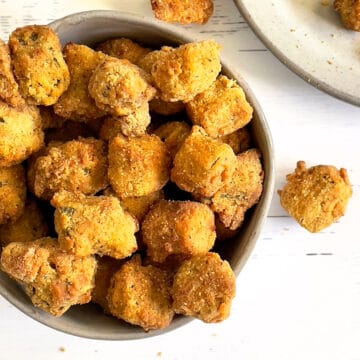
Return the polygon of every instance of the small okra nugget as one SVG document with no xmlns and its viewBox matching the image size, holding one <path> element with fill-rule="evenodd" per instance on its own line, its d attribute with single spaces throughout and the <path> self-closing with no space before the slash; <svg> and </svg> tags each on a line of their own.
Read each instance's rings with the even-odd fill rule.
<svg viewBox="0 0 360 360">
<path fill-rule="evenodd" d="M 14 108 L 1 101 L 0 102 L 0 166 L 11 166 L 20 163 L 32 154 L 40 149 L 43 144 L 44 134 L 42 130 L 42 121 L 38 110 L 35 106 L 25 105 L 18 108 Z"/>
<path fill-rule="evenodd" d="M 185 109 L 185 105 L 184 103 L 180 101 L 172 102 L 166 102 L 158 98 L 154 98 L 154 99 L 150 101 L 149 105 L 150 107 L 150 111 L 165 116 L 177 114 Z"/>
<path fill-rule="evenodd" d="M 229 145 L 233 150 L 235 154 L 238 154 L 250 149 L 251 145 L 251 136 L 249 130 L 245 127 L 227 135 L 225 135 L 219 138 L 220 141 Z"/>
<path fill-rule="evenodd" d="M 92 195 L 105 188 L 108 184 L 107 175 L 107 155 L 105 143 L 101 140 L 97 140 L 93 138 L 81 138 L 61 144 L 49 144 L 47 149 L 34 160 L 29 163 L 28 174 L 29 187 L 39 199 L 50 200 L 57 191 L 64 190 L 75 192 L 80 192 L 88 195 Z"/>
<path fill-rule="evenodd" d="M 90 119 L 96 119 L 102 117 L 105 113 L 96 106 L 95 101 L 89 96 L 88 86 L 91 75 L 97 66 L 105 59 L 106 55 L 101 52 L 97 52 L 87 46 L 69 43 L 64 48 L 64 56 L 70 72 L 71 81 L 69 87 L 66 92 L 62 95 L 54 106 L 54 112 L 63 118 L 80 121 L 86 121 Z"/>
<path fill-rule="evenodd" d="M 323 165 L 314 166 L 307 169 L 305 162 L 299 161 L 294 172 L 286 177 L 287 182 L 283 189 L 278 191 L 280 198 L 280 202 L 283 207 L 301 226 L 314 233 L 318 232 L 327 227 L 344 215 L 348 201 L 352 195 L 352 191 L 346 169 L 342 168 L 339 170 L 333 166 Z"/>
<path fill-rule="evenodd" d="M 230 80 L 225 76 L 221 75 L 210 87 L 203 92 L 199 94 L 192 100 L 186 104 L 187 113 L 193 124 L 202 126 L 208 134 L 210 136 L 215 138 L 229 134 L 248 124 L 252 117 L 253 109 L 246 99 L 245 94 L 241 87 L 237 84 L 235 80 Z"/>
<path fill-rule="evenodd" d="M 85 256 L 93 254 L 106 255 L 119 259 L 127 257 L 137 250 L 137 245 L 135 234 L 138 230 L 138 222 L 134 217 L 123 210 L 118 199 L 111 196 L 86 196 L 80 193 L 75 194 L 66 191 L 62 191 L 55 194 L 50 203 L 56 208 L 54 216 L 55 229 L 58 234 L 60 247 L 65 250 L 77 256 Z"/>
<path fill-rule="evenodd" d="M 179 149 L 182 145 L 186 138 L 190 134 L 191 128 L 187 123 L 183 122 L 175 121 L 171 121 L 173 122 L 168 122 L 162 125 L 154 132 L 165 144 L 173 160 Z"/>
<path fill-rule="evenodd" d="M 58 37 L 54 30 L 47 26 L 37 25 L 31 25 L 16 29 L 10 36 L 9 43 L 11 53 L 13 69 L 19 85 L 20 92 L 29 104 L 38 105 L 53 105 L 69 86 L 70 80 L 69 70 L 64 60 L 61 49 L 61 45 Z"/>
<path fill-rule="evenodd" d="M 170 293 L 170 278 L 167 272 L 151 265 L 146 266 L 142 266 L 140 256 L 137 255 L 127 262 L 116 272 L 112 278 L 107 298 L 111 314 L 129 323 L 140 326 L 146 331 L 154 329 L 161 329 L 166 327 L 171 323 L 174 313 L 172 309 L 172 303 Z"/>
<path fill-rule="evenodd" d="M 26 195 L 26 189 L 25 174 L 22 165 L 15 165 L 11 167 L 0 167 L 0 224 L 3 224 L 17 220 L 23 213 L 24 211 Z"/>
<path fill-rule="evenodd" d="M 90 79 L 88 88 L 90 95 L 95 101 L 97 106 L 101 109 L 115 116 L 122 116 L 131 114 L 134 110 L 150 100 L 155 96 L 156 90 L 149 84 L 149 75 L 143 70 L 125 59 L 120 59 L 109 57 L 95 69 Z"/>
<path fill-rule="evenodd" d="M 31 242 L 13 242 L 4 247 L 1 256 L 0 265 L 2 270 L 21 284 L 35 306 L 55 316 L 60 316 L 66 312 L 72 305 L 89 303 L 91 296 L 91 292 L 94 286 L 94 280 L 96 268 L 96 259 L 92 256 L 80 257 L 76 257 L 60 249 L 56 239 L 48 238 L 39 239 Z"/>
<path fill-rule="evenodd" d="M 230 314 L 231 303 L 235 295 L 236 289 L 236 285 L 235 276 L 229 264 L 226 260 L 222 260 L 217 253 L 209 253 L 202 255 L 198 255 L 184 261 L 175 275 L 172 288 L 173 307 L 176 313 L 193 316 L 205 322 L 210 323 L 219 322 L 225 320 Z"/>
<path fill-rule="evenodd" d="M 138 137 L 126 138 L 117 136 L 110 141 L 109 148 L 109 166 L 108 173 L 110 184 L 118 196 L 122 198 L 137 196 L 144 196 L 159 190 L 168 182 L 170 170 L 171 162 L 169 154 L 165 144 L 155 135 L 150 135 L 146 134 Z"/>
<path fill-rule="evenodd" d="M 231 230 L 235 230 L 240 227 L 244 219 L 245 212 L 259 201 L 263 187 L 263 171 L 260 159 L 260 153 L 255 149 L 251 149 L 238 155 L 235 164 L 235 170 L 230 181 L 222 186 L 210 199 L 205 199 L 205 204 L 209 201 L 211 209 L 218 214 L 220 221 Z"/>
<path fill-rule="evenodd" d="M 155 50 L 150 52 L 140 59 L 137 65 L 149 74 L 151 74 L 153 65 L 154 65 L 157 60 L 164 55 L 164 53 L 173 51 L 175 49 L 173 48 L 168 46 L 164 46 L 159 50 Z"/>
<path fill-rule="evenodd" d="M 42 214 L 34 199 L 29 198 L 25 204 L 25 208 L 23 213 L 16 221 L 0 226 L 0 245 L 4 246 L 12 242 L 27 242 L 36 240 L 42 237 L 47 236 L 48 232 L 48 227 Z"/>
<path fill-rule="evenodd" d="M 210 138 L 201 127 L 193 126 L 192 130 L 176 154 L 174 160 L 174 166 L 171 172 L 171 180 L 176 183 L 178 187 L 186 191 L 198 194 L 207 197 L 211 196 L 224 185 L 223 184 L 229 181 L 235 169 L 236 157 L 230 146 L 215 139 Z"/>
<path fill-rule="evenodd" d="M 107 296 L 108 291 L 110 286 L 110 282 L 112 277 L 119 269 L 122 263 L 121 261 L 112 258 L 107 256 L 97 257 L 97 268 L 95 278 L 95 286 L 93 289 L 91 296 L 91 301 L 101 306 L 106 313 L 110 313 L 108 305 Z"/>
<path fill-rule="evenodd" d="M 351 30 L 360 31 L 360 0 L 335 0 L 333 5 L 336 12 L 338 12 L 345 27 Z"/>
<path fill-rule="evenodd" d="M 212 40 L 205 40 L 205 41 L 190 43 L 182 45 L 175 49 L 171 49 L 166 51 L 161 51 L 155 62 L 151 68 L 151 73 L 154 85 L 160 92 L 159 96 L 164 101 L 171 101 L 169 102 L 180 101 L 187 102 L 191 100 L 198 94 L 206 90 L 216 79 L 221 69 L 220 59 L 219 55 L 221 46 Z"/>
<path fill-rule="evenodd" d="M 115 39 L 111 39 L 104 42 L 97 46 L 96 50 L 101 51 L 106 54 L 113 57 L 120 59 L 127 59 L 132 63 L 137 65 L 140 59 L 141 59 L 152 50 L 148 49 L 141 46 L 135 42 L 130 39 L 126 38 L 117 38 Z"/>
<path fill-rule="evenodd" d="M 152 8 L 154 14 L 157 19 L 162 20 L 166 22 L 176 22 L 182 24 L 189 24 L 194 23 L 201 24 L 205 24 L 213 14 L 213 8 L 214 8 L 212 0 L 151 0 L 151 4 Z"/>
<path fill-rule="evenodd" d="M 123 137 L 122 132 L 122 124 L 120 120 L 120 117 L 116 117 L 110 116 L 105 118 L 99 132 L 99 138 L 105 141 L 109 141 L 116 137 L 117 136 Z"/>
<path fill-rule="evenodd" d="M 209 251 L 213 247 L 216 235 L 215 230 L 214 215 L 208 206 L 197 202 L 189 201 L 173 201 L 161 200 L 154 205 L 146 215 L 142 223 L 142 232 L 143 240 L 147 247 L 147 255 L 154 261 L 159 263 L 163 262 L 171 255 L 183 255 L 187 257 L 197 254 L 203 254 Z"/>
<path fill-rule="evenodd" d="M 17 82 L 15 80 L 12 70 L 11 64 L 11 60 L 8 46 L 0 39 L 0 100 L 2 100 L 11 106 L 15 107 L 20 106 L 24 104 L 24 100 L 21 96 L 19 90 Z"/>
</svg>

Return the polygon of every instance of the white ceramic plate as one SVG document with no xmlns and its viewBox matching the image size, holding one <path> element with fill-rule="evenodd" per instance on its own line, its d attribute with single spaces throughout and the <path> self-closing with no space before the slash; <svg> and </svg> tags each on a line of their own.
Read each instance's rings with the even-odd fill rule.
<svg viewBox="0 0 360 360">
<path fill-rule="evenodd" d="M 321 0 L 234 0 L 242 14 L 252 29 L 268 48 L 286 65 L 305 80 L 320 89 L 338 98 L 353 104 L 360 106 L 360 33 L 344 29 L 337 14 L 332 7 L 332 0 L 328 6 L 321 5 Z"/>
</svg>

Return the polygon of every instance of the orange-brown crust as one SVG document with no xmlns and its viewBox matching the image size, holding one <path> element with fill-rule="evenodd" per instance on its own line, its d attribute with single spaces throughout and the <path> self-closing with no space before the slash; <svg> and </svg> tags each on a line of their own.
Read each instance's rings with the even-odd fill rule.
<svg viewBox="0 0 360 360">
<path fill-rule="evenodd" d="M 237 155 L 251 148 L 251 136 L 249 131 L 246 126 L 230 134 L 223 136 L 219 138 L 220 141 L 229 145 L 233 150 L 236 155 Z"/>
<path fill-rule="evenodd" d="M 69 252 L 77 256 L 87 256 L 92 254 L 105 255 L 118 259 L 127 257 L 137 250 L 137 242 L 134 234 L 138 231 L 138 222 L 134 217 L 123 210 L 118 199 L 111 196 L 88 196 L 61 191 L 55 194 L 50 203 L 56 208 L 54 216 L 55 229 L 58 234 L 60 247 L 64 250 Z"/>
<path fill-rule="evenodd" d="M 334 0 L 334 8 L 339 14 L 343 23 L 346 28 L 351 30 L 360 31 L 360 0 Z"/>
<path fill-rule="evenodd" d="M 20 106 L 24 104 L 24 100 L 20 94 L 17 82 L 15 80 L 14 75 L 12 71 L 11 64 L 10 52 L 8 47 L 0 38 L 0 99 L 7 103 L 11 106 L 15 107 Z"/>
<path fill-rule="evenodd" d="M 197 254 L 204 254 L 213 247 L 216 235 L 215 230 L 214 215 L 210 209 L 205 205 L 196 202 L 186 201 L 173 201 L 161 200 L 150 209 L 142 223 L 142 234 L 143 240 L 147 247 L 147 254 L 152 261 L 162 263 L 171 255 L 181 255 L 188 257 Z"/>
<path fill-rule="evenodd" d="M 229 316 L 232 299 L 234 298 L 236 285 L 235 280 L 235 276 L 230 266 L 227 261 L 223 261 L 217 253 L 209 253 L 202 255 L 198 255 L 184 261 L 175 275 L 172 288 L 173 306 L 176 313 L 193 316 L 205 322 L 211 323 L 221 321 L 225 319 Z"/>
<path fill-rule="evenodd" d="M 151 0 L 151 4 L 154 15 L 157 19 L 162 20 L 166 22 L 176 22 L 182 24 L 189 24 L 194 23 L 201 24 L 205 24 L 213 14 L 214 5 L 212 0 Z"/>
<path fill-rule="evenodd" d="M 47 26 L 39 25 L 29 25 L 15 30 L 9 37 L 9 47 L 11 51 L 12 64 L 19 87 L 20 92 L 29 104 L 38 105 L 44 105 L 48 106 L 54 104 L 69 86 L 70 80 L 69 70 L 65 62 L 62 54 L 60 41 L 54 30 Z"/>
<path fill-rule="evenodd" d="M 151 265 L 145 266 L 141 266 L 141 261 L 139 256 L 134 256 L 131 260 L 124 264 L 115 274 L 112 278 L 110 288 L 108 294 L 108 301 L 111 314 L 132 324 L 141 326 L 146 331 L 153 329 L 161 329 L 167 327 L 172 320 L 174 314 L 172 307 L 170 293 L 170 279 L 166 271 L 162 270 Z"/>
<path fill-rule="evenodd" d="M 320 165 L 311 167 L 307 169 L 304 161 L 299 161 L 293 174 L 286 175 L 287 182 L 283 189 L 278 191 L 280 198 L 280 202 L 284 209 L 302 226 L 311 232 L 317 232 L 327 227 L 344 215 L 347 203 L 352 194 L 351 186 L 345 169 L 338 170 L 334 166 Z"/>
<path fill-rule="evenodd" d="M 35 241 L 29 242 L 12 242 L 3 249 L 0 262 L 1 269 L 24 286 L 24 289 L 34 305 L 55 316 L 60 316 L 68 310 L 70 306 L 77 304 L 84 304 L 90 301 L 92 288 L 94 287 L 94 279 L 96 268 L 96 260 L 91 256 L 79 258 L 62 251 L 57 243 L 56 239 L 48 238 L 42 238 Z"/>
</svg>

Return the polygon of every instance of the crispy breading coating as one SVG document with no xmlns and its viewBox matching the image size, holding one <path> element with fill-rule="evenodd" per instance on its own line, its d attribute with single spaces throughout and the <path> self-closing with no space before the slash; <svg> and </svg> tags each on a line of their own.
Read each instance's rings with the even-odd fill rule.
<svg viewBox="0 0 360 360">
<path fill-rule="evenodd" d="M 88 195 L 92 195 L 105 188 L 108 184 L 107 175 L 107 156 L 105 144 L 102 140 L 97 140 L 93 138 L 78 138 L 80 139 L 67 142 L 63 144 L 50 144 L 45 152 L 29 163 L 28 177 L 29 187 L 32 192 L 38 197 L 44 200 L 50 200 L 56 191 L 65 190 L 75 192 L 80 192 Z"/>
<path fill-rule="evenodd" d="M 100 130 L 99 137 L 104 140 L 108 141 L 115 137 L 119 135 L 130 136 L 139 136 L 145 134 L 147 128 L 151 121 L 149 110 L 149 104 L 146 102 L 138 108 L 134 109 L 134 111 L 128 115 L 123 116 L 119 117 L 106 117 Z"/>
<path fill-rule="evenodd" d="M 38 307 L 54 316 L 60 316 L 68 310 L 72 305 L 89 303 L 91 296 L 91 292 L 94 285 L 94 279 L 96 268 L 96 261 L 93 256 L 81 257 L 76 257 L 60 249 L 56 239 L 48 238 L 42 238 L 32 242 L 12 242 L 3 249 L 1 256 L 1 269 L 17 281 L 22 284 L 26 293 L 30 298 L 33 304 Z"/>
<path fill-rule="evenodd" d="M 348 201 L 352 195 L 352 191 L 346 169 L 337 170 L 334 166 L 322 165 L 314 166 L 307 169 L 305 162 L 299 161 L 294 172 L 286 177 L 287 182 L 283 189 L 278 191 L 280 198 L 280 202 L 284 209 L 303 227 L 312 232 L 318 232 L 327 227 L 344 215 Z"/>
<path fill-rule="evenodd" d="M 140 256 L 134 256 L 131 260 L 122 265 L 112 278 L 110 288 L 108 294 L 108 301 L 111 314 L 132 324 L 140 326 L 147 331 L 153 329 L 161 329 L 167 327 L 172 320 L 174 313 L 172 307 L 170 293 L 170 278 L 166 271 L 162 270 L 151 265 L 146 266 L 142 266 Z"/>
<path fill-rule="evenodd" d="M 215 138 L 230 134 L 248 124 L 252 117 L 253 109 L 246 99 L 245 94 L 241 87 L 237 84 L 235 80 L 230 80 L 225 76 L 221 75 L 210 87 L 203 92 L 199 94 L 192 100 L 186 104 L 186 110 L 189 117 L 193 124 L 202 126 L 209 135 Z"/>
<path fill-rule="evenodd" d="M 4 246 L 12 242 L 27 242 L 36 240 L 42 237 L 47 236 L 48 232 L 48 227 L 42 214 L 35 200 L 29 197 L 26 202 L 23 214 L 15 221 L 4 225 L 0 226 L 0 245 Z"/>
<path fill-rule="evenodd" d="M 184 142 L 187 136 L 190 134 L 191 128 L 187 123 L 183 122 L 176 121 L 172 121 L 166 123 L 162 125 L 153 132 L 165 143 L 170 154 L 172 159 L 173 159 L 180 148 Z"/>
<path fill-rule="evenodd" d="M 152 50 L 141 46 L 137 43 L 127 38 L 117 38 L 115 39 L 111 39 L 104 42 L 98 45 L 96 49 L 97 51 L 101 51 L 106 54 L 113 57 L 120 59 L 127 59 L 132 63 L 137 65 L 140 59 L 141 59 Z"/>
<path fill-rule="evenodd" d="M 140 59 L 137 65 L 149 74 L 151 74 L 153 66 L 159 58 L 161 58 L 165 53 L 173 51 L 175 49 L 172 47 L 166 46 L 162 46 L 160 50 L 155 50 L 150 52 Z"/>
<path fill-rule="evenodd" d="M 221 260 L 220 256 L 216 253 L 207 253 L 207 254 L 195 256 L 188 260 L 185 260 L 176 273 L 174 279 L 171 293 L 173 298 L 173 307 L 176 313 L 193 316 L 205 322 L 210 323 L 219 322 L 225 319 L 229 316 L 232 300 L 235 296 L 236 288 L 235 276 L 229 264 L 226 260 Z"/>
<path fill-rule="evenodd" d="M 14 107 L 20 106 L 24 104 L 24 100 L 20 94 L 17 82 L 15 80 L 14 75 L 12 71 L 10 54 L 8 46 L 0 38 L 0 100 L 5 102 Z"/>
<path fill-rule="evenodd" d="M 360 0 L 335 0 L 333 5 L 336 12 L 338 12 L 345 27 L 351 30 L 360 31 Z"/>
<path fill-rule="evenodd" d="M 12 64 L 19 87 L 20 92 L 29 104 L 38 105 L 51 105 L 57 102 L 58 98 L 65 92 L 70 83 L 70 77 L 69 70 L 64 60 L 61 48 L 60 40 L 54 30 L 47 26 L 39 25 L 30 25 L 15 30 L 9 37 L 9 47 L 11 52 Z"/>
<path fill-rule="evenodd" d="M 171 180 L 177 184 L 177 186 L 186 191 L 202 195 L 207 197 L 211 196 L 227 182 L 230 180 L 235 169 L 236 157 L 230 146 L 208 136 L 202 128 L 197 126 L 193 126 L 192 130 L 176 154 L 174 161 L 174 166 L 171 172 Z"/>
<path fill-rule="evenodd" d="M 221 46 L 212 40 L 206 40 L 200 42 L 190 43 L 182 45 L 175 49 L 169 49 L 166 51 L 161 51 L 151 69 L 151 73 L 155 87 L 159 90 L 159 95 L 162 100 L 171 102 L 178 101 L 187 102 L 191 100 L 198 94 L 206 90 L 216 79 L 221 69 L 219 54 Z"/>
<path fill-rule="evenodd" d="M 189 201 L 175 201 L 161 200 L 152 207 L 143 220 L 141 229 L 142 231 L 143 240 L 147 247 L 147 255 L 154 261 L 159 263 L 164 262 L 169 255 L 177 254 L 187 257 L 197 254 L 203 254 L 209 251 L 213 247 L 216 235 L 215 230 L 214 215 L 208 206 L 197 202 Z"/>
<path fill-rule="evenodd" d="M 85 121 L 89 119 L 94 119 L 99 118 L 105 115 L 104 111 L 99 109 L 89 94 L 88 87 L 89 81 L 95 69 L 107 56 L 101 52 L 97 52 L 84 45 L 70 43 L 65 46 L 63 51 L 70 73 L 71 80 L 70 85 L 66 92 L 62 95 L 54 106 L 55 113 L 65 118 L 80 121 Z"/>
<path fill-rule="evenodd" d="M 203 198 L 200 200 L 209 205 L 213 211 L 217 213 L 222 223 L 231 230 L 235 230 L 240 227 L 244 219 L 245 212 L 259 201 L 263 187 L 263 171 L 260 159 L 260 152 L 255 149 L 251 149 L 238 155 L 235 164 L 235 170 L 230 181 L 225 184 L 210 198 Z"/>
<path fill-rule="evenodd" d="M 107 296 L 110 285 L 111 278 L 119 269 L 123 262 L 112 258 L 107 256 L 97 257 L 97 268 L 95 278 L 95 286 L 93 289 L 91 296 L 91 301 L 101 306 L 105 313 L 109 314 L 110 312 L 108 305 Z"/>
<path fill-rule="evenodd" d="M 161 190 L 159 190 L 154 192 L 147 195 L 131 197 L 119 198 L 121 206 L 124 210 L 128 212 L 136 218 L 140 223 L 153 204 L 162 199 L 164 199 L 164 192 Z M 107 196 L 117 196 L 113 189 L 109 187 L 104 190 L 103 194 Z"/>
<path fill-rule="evenodd" d="M 177 114 L 185 109 L 185 105 L 184 103 L 180 101 L 172 102 L 166 102 L 158 98 L 155 98 L 150 101 L 149 105 L 150 107 L 150 111 L 165 116 Z"/>
<path fill-rule="evenodd" d="M 219 138 L 220 141 L 229 145 L 233 150 L 236 155 L 249 149 L 250 149 L 251 145 L 251 136 L 249 130 L 245 127 L 227 135 L 225 135 Z"/>
<path fill-rule="evenodd" d="M 151 4 L 154 15 L 157 19 L 162 20 L 168 22 L 176 22 L 182 24 L 189 24 L 194 23 L 201 24 L 205 24 L 213 14 L 214 5 L 212 0 L 151 0 Z"/>
<path fill-rule="evenodd" d="M 221 242 L 230 239 L 234 238 L 238 233 L 238 229 L 234 230 L 232 230 L 225 226 L 220 220 L 218 215 L 216 213 L 215 217 L 216 235 L 216 239 L 217 243 L 219 241 Z"/>
<path fill-rule="evenodd" d="M 90 95 L 95 101 L 97 106 L 106 112 L 116 116 L 122 116 L 132 114 L 136 108 L 140 107 L 150 100 L 155 96 L 156 90 L 149 83 L 150 79 L 148 74 L 143 70 L 125 59 L 120 59 L 109 57 L 95 69 L 89 81 L 88 89 Z"/>
<path fill-rule="evenodd" d="M 26 194 L 26 189 L 25 174 L 22 165 L 15 165 L 11 167 L 0 167 L 0 224 L 3 224 L 17 220 L 23 213 L 25 204 Z"/>
<path fill-rule="evenodd" d="M 78 256 L 86 256 L 91 254 L 106 255 L 119 259 L 127 257 L 137 250 L 137 242 L 134 234 L 138 231 L 138 222 L 134 217 L 123 210 L 118 199 L 111 196 L 86 196 L 80 193 L 75 194 L 65 191 L 60 191 L 54 195 L 50 203 L 56 208 L 54 216 L 55 224 L 55 229 L 58 234 L 60 247 L 64 250 Z"/>
<path fill-rule="evenodd" d="M 171 162 L 169 154 L 165 144 L 155 135 L 150 135 L 146 134 L 138 137 L 126 138 L 117 136 L 110 141 L 109 148 L 109 165 L 108 174 L 110 183 L 117 195 L 121 198 L 137 196 L 144 196 L 159 190 L 167 183 L 169 177 Z"/>
<path fill-rule="evenodd" d="M 0 166 L 11 166 L 20 163 L 33 153 L 39 150 L 43 143 L 44 135 L 42 129 L 42 121 L 38 109 L 34 106 L 28 106 L 26 105 L 19 108 L 14 108 L 1 101 L 0 102 Z"/>
</svg>

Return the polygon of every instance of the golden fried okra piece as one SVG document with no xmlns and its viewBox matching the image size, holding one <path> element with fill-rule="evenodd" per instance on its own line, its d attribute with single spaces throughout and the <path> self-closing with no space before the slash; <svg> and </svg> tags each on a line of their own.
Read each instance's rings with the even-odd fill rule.
<svg viewBox="0 0 360 360">
<path fill-rule="evenodd" d="M 11 51 L 12 63 L 15 75 L 19 85 L 19 89 L 22 95 L 29 104 L 38 105 L 53 105 L 69 86 L 70 80 L 69 70 L 64 60 L 59 39 L 54 30 L 47 26 L 39 25 L 30 25 L 15 30 L 9 37 L 9 47 Z"/>
<path fill-rule="evenodd" d="M 186 139 L 176 154 L 174 160 L 174 166 L 171 172 L 171 180 L 177 184 L 181 189 L 207 197 L 211 196 L 227 182 L 230 180 L 235 169 L 236 157 L 230 146 L 215 139 L 210 138 L 201 127 L 194 126 L 190 134 Z"/>
<path fill-rule="evenodd" d="M 244 219 L 245 212 L 259 201 L 262 192 L 263 172 L 262 166 L 260 160 L 260 153 L 255 149 L 251 149 L 238 155 L 235 164 L 235 170 L 230 181 L 225 184 L 209 199 L 207 198 L 201 200 L 209 204 L 212 210 L 217 213 L 221 222 L 231 230 L 235 230 L 240 227 Z"/>
<path fill-rule="evenodd" d="M 217 138 L 222 142 L 228 144 L 233 150 L 235 154 L 238 154 L 247 150 L 250 149 L 251 145 L 251 136 L 249 130 L 245 127 L 244 127 L 230 134 Z"/>
<path fill-rule="evenodd" d="M 25 174 L 22 165 L 15 165 L 11 167 L 0 167 L 0 224 L 3 224 L 17 220 L 23 213 L 25 204 L 26 194 L 26 189 Z"/>
<path fill-rule="evenodd" d="M 29 188 L 38 197 L 44 200 L 50 200 L 56 191 L 65 190 L 75 192 L 80 192 L 88 195 L 92 195 L 105 188 L 108 184 L 107 175 L 107 157 L 105 143 L 101 140 L 97 140 L 93 138 L 78 138 L 80 139 L 67 142 L 63 144 L 55 144 L 50 143 L 46 151 L 29 164 L 28 176 Z"/>
<path fill-rule="evenodd" d="M 360 0 L 335 0 L 333 5 L 336 12 L 338 12 L 345 27 L 351 30 L 360 31 Z"/>
<path fill-rule="evenodd" d="M 165 53 L 173 51 L 175 49 L 172 47 L 166 46 L 162 46 L 160 50 L 155 50 L 150 52 L 140 59 L 137 65 L 149 74 L 151 74 L 153 66 L 159 58 L 161 58 Z"/>
<path fill-rule="evenodd" d="M 226 260 L 221 260 L 220 256 L 216 253 L 208 253 L 203 255 L 198 255 L 184 261 L 175 275 L 171 292 L 173 300 L 173 307 L 176 313 L 193 316 L 205 322 L 210 323 L 219 322 L 225 319 L 229 316 L 232 300 L 235 296 L 236 288 L 235 276 L 229 264 Z"/>
<path fill-rule="evenodd" d="M 109 146 L 109 166 L 108 173 L 110 184 L 118 196 L 122 198 L 137 196 L 144 196 L 159 190 L 166 184 L 169 178 L 170 168 L 170 157 L 165 144 L 155 135 L 150 135 L 146 134 L 140 136 L 126 139 L 118 136 L 112 139 Z"/>
<path fill-rule="evenodd" d="M 283 189 L 278 191 L 280 198 L 280 202 L 284 209 L 303 227 L 312 232 L 318 232 L 327 227 L 344 215 L 348 201 L 352 195 L 352 191 L 346 169 L 337 170 L 334 166 L 322 165 L 314 166 L 307 169 L 305 162 L 299 161 L 293 174 L 286 175 L 287 182 Z"/>
<path fill-rule="evenodd" d="M 42 214 L 34 199 L 29 198 L 26 202 L 24 212 L 16 221 L 9 223 L 0 226 L 0 245 L 4 246 L 12 242 L 27 242 L 36 240 L 43 237 L 47 236 L 48 232 L 48 227 Z"/>
<path fill-rule="evenodd" d="M 97 106 L 101 109 L 115 116 L 122 116 L 132 114 L 134 110 L 150 100 L 155 96 L 156 90 L 149 83 L 150 79 L 147 73 L 143 70 L 125 59 L 120 59 L 108 57 L 94 71 L 90 79 L 88 88 L 90 96 L 95 100 Z"/>
<path fill-rule="evenodd" d="M 142 223 L 142 232 L 143 240 L 147 247 L 147 255 L 154 261 L 159 263 L 164 262 L 169 255 L 183 255 L 187 257 L 197 254 L 203 254 L 209 251 L 213 247 L 216 235 L 215 230 L 214 215 L 208 206 L 197 202 L 187 201 L 173 201 L 161 200 L 154 205 L 146 215 Z"/>
<path fill-rule="evenodd" d="M 145 134 L 147 128 L 151 121 L 149 111 L 149 107 L 148 103 L 145 103 L 138 108 L 134 109 L 134 111 L 128 115 L 123 116 L 119 117 L 106 117 L 100 130 L 99 137 L 104 140 L 108 141 L 115 137 L 119 135 L 132 136 L 137 136 Z"/>
<path fill-rule="evenodd" d="M 14 107 L 20 106 L 24 104 L 24 100 L 21 96 L 19 90 L 18 85 L 14 77 L 11 66 L 11 60 L 8 46 L 0 39 L 0 100 L 1 100 Z"/>
<path fill-rule="evenodd" d="M 99 45 L 96 50 L 101 51 L 106 54 L 113 57 L 120 59 L 127 59 L 132 63 L 137 65 L 140 59 L 141 59 L 152 50 L 141 46 L 137 43 L 127 38 L 117 38 L 115 39 L 111 39 L 104 42 Z"/>
<path fill-rule="evenodd" d="M 151 4 L 154 15 L 157 19 L 162 20 L 166 22 L 176 22 L 182 24 L 189 24 L 194 23 L 201 24 L 205 24 L 213 14 L 213 8 L 214 8 L 212 0 L 151 0 Z"/>
<path fill-rule="evenodd" d="M 171 102 L 178 101 L 182 101 L 187 102 L 191 100 L 198 94 L 206 90 L 216 79 L 221 69 L 219 54 L 221 46 L 212 40 L 206 40 L 200 42 L 190 43 L 182 45 L 175 49 L 169 49 L 166 51 L 161 51 L 151 69 L 151 73 L 155 87 L 160 91 L 159 95 L 162 100 Z"/>
<path fill-rule="evenodd" d="M 119 269 L 122 263 L 122 261 L 117 260 L 107 256 L 97 257 L 97 268 L 95 278 L 95 286 L 93 289 L 91 296 L 91 301 L 99 305 L 104 309 L 105 313 L 110 313 L 108 305 L 107 296 L 110 285 L 111 278 Z"/>
<path fill-rule="evenodd" d="M 161 190 L 159 190 L 154 192 L 147 195 L 121 198 L 119 198 L 121 206 L 124 210 L 128 212 L 135 217 L 140 223 L 153 204 L 162 199 L 164 199 L 164 192 Z M 103 193 L 107 196 L 116 196 L 116 194 L 110 186 L 109 188 L 105 189 Z"/>
<path fill-rule="evenodd" d="M 159 127 L 154 133 L 165 143 L 170 154 L 172 159 L 173 159 L 180 148 L 184 142 L 186 138 L 190 133 L 191 128 L 188 124 L 184 122 L 173 121 L 164 124 Z"/>
<path fill-rule="evenodd" d="M 137 242 L 134 234 L 138 231 L 138 222 L 134 217 L 123 210 L 118 199 L 111 196 L 86 196 L 80 193 L 75 194 L 65 191 L 60 191 L 52 197 L 51 204 L 56 208 L 54 216 L 55 229 L 58 234 L 60 247 L 64 250 L 78 256 L 86 256 L 91 254 L 106 255 L 119 259 L 129 256 L 137 249 Z"/>
<path fill-rule="evenodd" d="M 43 143 L 43 139 L 44 135 L 42 129 L 42 121 L 38 109 L 34 106 L 28 106 L 26 105 L 19 108 L 14 108 L 1 101 L 0 102 L 0 166 L 11 166 L 20 163 L 33 153 L 39 150 Z"/>
<path fill-rule="evenodd" d="M 185 109 L 185 105 L 184 103 L 180 101 L 172 102 L 166 102 L 158 98 L 155 98 L 150 101 L 149 105 L 150 107 L 150 111 L 165 116 L 177 114 Z"/>
<path fill-rule="evenodd" d="M 95 69 L 107 56 L 101 52 L 97 52 L 86 46 L 69 43 L 64 48 L 64 56 L 70 72 L 71 81 L 69 87 L 66 92 L 62 95 L 54 106 L 55 113 L 65 118 L 80 121 L 85 121 L 89 119 L 95 119 L 104 116 L 104 112 L 97 107 L 94 100 L 89 96 L 88 86 L 91 75 Z"/>
<path fill-rule="evenodd" d="M 172 320 L 174 314 L 172 307 L 170 293 L 170 278 L 167 272 L 151 265 L 146 266 L 142 266 L 140 256 L 137 255 L 123 265 L 113 276 L 108 294 L 108 301 L 111 314 L 134 325 L 139 325 L 147 331 L 153 329 L 161 329 L 167 327 Z"/>
<path fill-rule="evenodd" d="M 76 257 L 60 249 L 56 239 L 48 238 L 42 238 L 35 241 L 29 242 L 12 242 L 3 249 L 1 256 L 1 269 L 21 284 L 34 305 L 55 316 L 60 316 L 66 312 L 72 305 L 89 303 L 91 297 L 91 292 L 94 285 L 94 279 L 96 268 L 96 261 L 93 256 L 81 257 Z"/>
<path fill-rule="evenodd" d="M 241 87 L 237 84 L 235 80 L 230 80 L 225 76 L 221 75 L 210 87 L 203 92 L 199 94 L 192 100 L 186 104 L 187 113 L 193 124 L 202 126 L 209 136 L 216 138 L 232 133 L 248 124 L 252 117 L 253 109 L 246 99 L 245 94 Z"/>
</svg>

